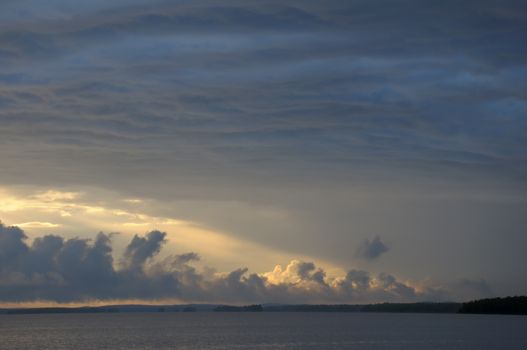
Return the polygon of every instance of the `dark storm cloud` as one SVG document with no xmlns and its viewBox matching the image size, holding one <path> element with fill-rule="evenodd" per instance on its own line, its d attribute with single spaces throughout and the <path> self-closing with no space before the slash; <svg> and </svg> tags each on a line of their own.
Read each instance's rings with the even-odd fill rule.
<svg viewBox="0 0 527 350">
<path fill-rule="evenodd" d="M 110 236 L 101 233 L 92 241 L 75 238 L 69 239 L 51 235 L 36 238 L 31 245 L 27 245 L 25 233 L 18 228 L 5 226 L 0 223 L 0 302 L 23 302 L 40 300 L 61 302 L 135 298 L 147 300 L 166 298 L 174 298 L 186 301 L 219 302 L 344 302 L 423 300 L 443 300 L 452 296 L 450 291 L 439 288 L 432 288 L 423 293 L 411 286 L 401 282 L 391 275 L 382 273 L 373 278 L 367 271 L 350 270 L 344 278 L 331 279 L 326 277 L 326 272 L 311 262 L 292 261 L 285 270 L 277 269 L 270 273 L 261 274 L 249 273 L 247 268 L 241 268 L 224 274 L 213 273 L 209 268 L 199 272 L 192 264 L 200 259 L 196 252 L 172 256 L 160 261 L 153 261 L 165 241 L 165 232 L 153 231 L 142 237 L 136 235 L 127 246 L 119 270 L 114 267 Z M 475 283 L 465 280 L 461 284 L 480 289 L 484 281 Z M 461 299 L 475 294 L 471 290 L 465 295 L 459 294 Z"/>
<path fill-rule="evenodd" d="M 24 232 L 20 229 L 16 227 L 6 227 L 2 225 L 0 227 L 0 261 L 2 266 L 7 266 L 14 265 L 19 263 L 20 255 L 27 252 L 28 248 L 23 242 L 27 237 Z"/>
<path fill-rule="evenodd" d="M 155 231 L 151 232 L 144 237 L 135 236 L 128 246 L 123 259 L 124 265 L 118 270 L 114 269 L 110 236 L 100 233 L 93 241 L 75 238 L 69 239 L 51 235 L 36 238 L 30 246 L 25 243 L 26 236 L 19 228 L 0 225 L 0 261 L 3 262 L 0 269 L 0 298 L 4 301 L 40 300 L 71 301 L 76 300 L 120 298 L 150 298 L 174 296 L 177 292 L 177 281 L 162 274 L 147 276 L 143 270 L 147 260 L 153 257 L 159 250 L 165 234 Z"/>
<path fill-rule="evenodd" d="M 304 168 L 322 162 L 351 175 L 374 170 L 376 164 L 401 171 L 409 169 L 426 176 L 506 178 L 517 181 L 525 178 L 525 121 L 526 105 L 525 66 L 526 48 L 521 43 L 526 32 L 524 3 L 512 1 L 422 2 L 401 0 L 387 2 L 380 6 L 365 1 L 339 2 L 270 2 L 262 4 L 232 1 L 218 6 L 208 2 L 119 2 L 112 7 L 98 3 L 76 9 L 72 2 L 59 2 L 51 20 L 29 15 L 25 21 L 9 23 L 0 30 L 2 76 L 17 78 L 3 88 L 2 131 L 11 147 L 3 147 L 3 157 L 9 157 L 16 148 L 20 165 L 3 177 L 13 182 L 35 156 L 35 143 L 51 164 L 55 162 L 78 169 L 77 181 L 86 182 L 87 169 L 114 162 L 119 163 L 118 170 L 104 165 L 109 171 L 144 176 L 136 158 L 147 158 L 158 167 L 150 175 L 159 178 L 168 171 L 184 182 L 196 178 L 185 174 L 201 173 L 212 165 L 208 157 L 215 158 L 216 175 L 229 179 L 233 169 L 257 173 L 278 167 L 292 178 Z M 185 162 L 185 170 L 177 172 L 166 160 Z M 51 177 L 56 166 L 42 170 Z M 19 145 L 26 136 L 33 141 Z M 38 8 L 50 8 L 29 1 Z M 90 181 L 105 182 L 101 177 Z"/>
<path fill-rule="evenodd" d="M 165 242 L 166 233 L 158 231 L 153 231 L 148 233 L 145 237 L 134 236 L 129 245 L 128 245 L 124 254 L 124 264 L 130 269 L 134 270 L 142 268 L 146 262 L 158 253 Z"/>
<path fill-rule="evenodd" d="M 373 260 L 378 258 L 389 250 L 388 246 L 382 242 L 379 236 L 375 236 L 372 240 L 366 238 L 356 252 L 356 256 L 368 260 Z"/>
</svg>

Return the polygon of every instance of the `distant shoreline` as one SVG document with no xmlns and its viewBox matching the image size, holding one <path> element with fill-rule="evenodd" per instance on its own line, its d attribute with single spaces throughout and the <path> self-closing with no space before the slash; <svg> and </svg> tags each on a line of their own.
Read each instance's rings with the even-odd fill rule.
<svg viewBox="0 0 527 350">
<path fill-rule="evenodd" d="M 443 313 L 488 314 L 506 314 L 527 315 L 527 296 L 485 299 L 463 303 L 449 302 L 388 303 L 368 304 L 260 304 L 237 306 L 217 304 L 156 305 L 112 305 L 92 307 L 48 307 L 26 308 L 8 308 L 0 309 L 0 314 L 18 315 L 23 314 L 62 314 L 85 313 L 119 313 L 142 312 L 375 312 L 398 313 Z"/>
</svg>

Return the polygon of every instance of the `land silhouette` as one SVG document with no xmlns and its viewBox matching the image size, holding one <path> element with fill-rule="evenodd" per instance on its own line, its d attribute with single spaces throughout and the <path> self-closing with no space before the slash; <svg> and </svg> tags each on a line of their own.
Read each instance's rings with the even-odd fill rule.
<svg viewBox="0 0 527 350">
<path fill-rule="evenodd" d="M 8 308 L 0 309 L 0 314 L 38 314 L 61 313 L 94 313 L 159 312 L 375 312 L 398 313 L 453 313 L 476 314 L 506 314 L 527 315 L 527 296 L 516 296 L 512 297 L 483 299 L 462 303 L 450 302 L 389 303 L 365 304 L 257 304 L 241 306 L 209 304 L 161 305 L 112 305 L 96 307 L 52 307 L 30 308 Z"/>
</svg>

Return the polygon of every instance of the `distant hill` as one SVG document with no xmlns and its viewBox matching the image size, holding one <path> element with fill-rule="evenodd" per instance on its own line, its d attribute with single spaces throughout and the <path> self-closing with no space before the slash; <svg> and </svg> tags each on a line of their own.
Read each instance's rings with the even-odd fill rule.
<svg viewBox="0 0 527 350">
<path fill-rule="evenodd" d="M 18 308 L 0 309 L 0 314 L 38 314 L 61 313 L 131 313 L 154 312 L 195 312 L 212 311 L 219 305 L 215 304 L 187 304 L 183 305 L 110 305 L 98 307 L 53 307 L 31 308 Z"/>
<path fill-rule="evenodd" d="M 216 307 L 213 311 L 218 312 L 260 312 L 264 311 L 263 307 L 260 305 L 237 306 L 236 306 L 221 305 Z"/>
<path fill-rule="evenodd" d="M 100 307 L 90 307 L 70 308 L 60 307 L 30 308 L 0 309 L 0 314 L 32 314 L 55 313 L 114 313 L 118 312 L 123 313 L 136 312 L 402 312 L 425 313 L 456 313 L 462 304 L 456 303 L 384 303 L 382 304 L 353 305 L 347 304 L 340 304 L 334 305 L 322 304 L 318 305 L 304 304 L 290 305 L 292 304 L 273 304 L 238 306 L 225 305 L 205 304 L 169 305 L 112 305 Z"/>
<path fill-rule="evenodd" d="M 398 313 L 461 313 L 484 314 L 527 314 L 527 296 L 509 297 L 477 300 L 465 303 L 443 302 L 395 303 L 363 304 L 321 304 L 317 305 L 309 304 L 271 304 L 238 306 L 210 304 L 162 305 L 111 305 L 99 307 L 87 307 L 73 308 L 57 307 L 0 309 L 0 314 L 33 314 L 56 313 L 119 313 L 140 312 L 375 312 Z"/>
<path fill-rule="evenodd" d="M 419 303 L 392 303 L 370 304 L 360 305 L 360 304 L 320 305 L 312 305 L 308 304 L 302 305 L 286 305 L 264 306 L 264 311 L 273 312 L 387 312 L 410 313 L 456 313 L 459 309 L 461 305 L 460 303 L 442 303 L 423 302 Z"/>
<path fill-rule="evenodd" d="M 496 298 L 484 299 L 463 303 L 459 311 L 460 313 L 481 314 L 506 314 L 527 315 L 527 296 L 513 296 L 515 297 Z"/>
<path fill-rule="evenodd" d="M 365 305 L 361 308 L 360 312 L 387 312 L 410 313 L 454 313 L 458 312 L 461 306 L 461 303 L 447 302 L 438 303 L 426 302 L 421 302 L 419 303 L 393 303 L 371 304 Z"/>
</svg>

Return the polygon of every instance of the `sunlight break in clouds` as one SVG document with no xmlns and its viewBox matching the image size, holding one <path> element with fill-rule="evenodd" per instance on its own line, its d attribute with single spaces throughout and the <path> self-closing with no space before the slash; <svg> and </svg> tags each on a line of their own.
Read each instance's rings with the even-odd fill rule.
<svg viewBox="0 0 527 350">
<path fill-rule="evenodd" d="M 254 268 L 261 268 L 291 259 L 296 255 L 235 237 L 210 227 L 194 222 L 175 218 L 155 216 L 147 213 L 149 209 L 147 201 L 135 198 L 131 203 L 128 199 L 122 200 L 116 194 L 104 192 L 98 199 L 90 199 L 83 191 L 67 192 L 56 190 L 26 190 L 15 193 L 0 188 L 0 219 L 25 229 L 31 229 L 27 236 L 34 238 L 41 234 L 59 234 L 69 238 L 93 238 L 93 232 L 98 232 L 102 228 L 109 232 L 119 232 L 123 234 L 113 238 L 116 252 L 122 252 L 129 237 L 139 231 L 165 230 L 172 233 L 168 249 L 198 250 L 206 256 L 208 262 L 219 268 L 226 269 L 237 266 L 241 263 Z M 338 266 L 325 262 L 331 271 L 342 271 Z M 240 256 L 241 251 L 247 253 L 248 257 Z M 29 218 L 33 221 L 23 221 Z M 305 259 L 311 258 L 301 255 Z"/>
</svg>

